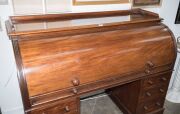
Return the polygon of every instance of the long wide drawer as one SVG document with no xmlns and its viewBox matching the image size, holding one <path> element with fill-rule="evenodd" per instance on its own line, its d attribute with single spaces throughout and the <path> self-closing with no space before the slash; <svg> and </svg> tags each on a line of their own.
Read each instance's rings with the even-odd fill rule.
<svg viewBox="0 0 180 114">
<path fill-rule="evenodd" d="M 94 82 L 83 85 L 76 86 L 71 88 L 67 88 L 62 90 L 55 91 L 48 94 L 38 95 L 40 96 L 34 96 L 30 98 L 31 103 L 32 106 L 37 105 L 54 100 L 65 98 L 69 97 L 82 95 L 82 94 L 98 90 L 103 89 L 107 89 L 118 86 L 120 85 L 129 83 L 140 79 L 144 80 L 144 78 L 150 78 L 148 77 L 152 75 L 146 76 L 148 75 L 147 74 L 143 72 L 142 73 L 128 74 L 127 74 L 124 76 L 110 77 L 106 79 L 101 80 Z M 152 71 L 152 74 L 154 74 L 156 72 L 160 71 L 160 72 L 155 74 L 155 76 L 158 76 L 168 72 L 171 72 L 171 65 L 167 65 L 167 66 L 160 67 L 157 69 Z M 162 72 L 165 70 L 167 72 Z"/>
</svg>

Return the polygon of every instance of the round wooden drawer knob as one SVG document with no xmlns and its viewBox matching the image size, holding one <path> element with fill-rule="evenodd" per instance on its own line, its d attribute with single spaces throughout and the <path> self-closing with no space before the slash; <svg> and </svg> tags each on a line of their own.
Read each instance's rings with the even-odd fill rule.
<svg viewBox="0 0 180 114">
<path fill-rule="evenodd" d="M 158 101 L 156 104 L 157 106 L 161 106 L 161 105 Z"/>
<path fill-rule="evenodd" d="M 150 97 L 152 96 L 151 93 L 147 92 L 146 91 L 146 95 Z"/>
<path fill-rule="evenodd" d="M 162 93 L 166 92 L 162 89 L 160 89 L 160 92 Z"/>
<path fill-rule="evenodd" d="M 167 78 L 163 77 L 162 79 L 163 81 L 167 81 Z"/>
<path fill-rule="evenodd" d="M 72 80 L 72 84 L 75 86 L 78 86 L 80 83 L 79 79 L 76 78 Z"/>
<path fill-rule="evenodd" d="M 75 88 L 72 89 L 74 90 L 72 90 L 74 94 L 77 94 L 78 92 L 79 91 Z"/>
<path fill-rule="evenodd" d="M 148 110 L 148 107 L 146 106 L 142 107 L 146 110 Z"/>
<path fill-rule="evenodd" d="M 150 80 L 149 79 L 148 84 L 152 85 L 154 83 Z"/>
<path fill-rule="evenodd" d="M 69 112 L 70 111 L 69 106 L 66 106 L 65 109 L 66 112 Z"/>
<path fill-rule="evenodd" d="M 148 69 L 146 69 L 145 72 L 146 74 L 150 74 L 151 71 Z"/>
<path fill-rule="evenodd" d="M 154 64 L 150 61 L 149 62 L 148 60 L 147 65 L 152 68 L 153 66 L 154 68 Z"/>
</svg>

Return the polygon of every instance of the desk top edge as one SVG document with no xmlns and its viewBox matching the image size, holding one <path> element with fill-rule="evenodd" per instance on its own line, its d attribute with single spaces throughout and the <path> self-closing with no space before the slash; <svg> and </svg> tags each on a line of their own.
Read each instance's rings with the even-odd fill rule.
<svg viewBox="0 0 180 114">
<path fill-rule="evenodd" d="M 10 16 L 9 20 L 7 22 L 6 20 L 6 25 L 8 36 L 9 34 L 10 39 L 16 39 L 18 36 L 30 34 L 44 33 L 55 32 L 65 30 L 81 29 L 86 28 L 100 27 L 100 24 L 88 25 L 68 27 L 56 28 L 51 28 L 44 30 L 43 29 L 24 31 L 19 31 L 15 29 L 15 25 L 19 24 L 34 23 L 48 21 L 62 21 L 67 20 L 84 19 L 88 19 L 105 17 L 118 16 L 134 15 L 138 15 L 147 16 L 147 18 L 145 19 L 138 20 L 134 20 L 119 22 L 113 22 L 105 24 L 102 25 L 105 26 L 111 26 L 125 24 L 140 23 L 157 21 L 161 21 L 162 20 L 159 16 L 158 14 L 148 11 L 140 9 L 141 8 L 135 8 L 137 9 L 126 10 L 112 11 L 96 12 L 92 12 L 74 13 L 57 14 L 53 14 L 35 15 L 15 16 Z"/>
</svg>

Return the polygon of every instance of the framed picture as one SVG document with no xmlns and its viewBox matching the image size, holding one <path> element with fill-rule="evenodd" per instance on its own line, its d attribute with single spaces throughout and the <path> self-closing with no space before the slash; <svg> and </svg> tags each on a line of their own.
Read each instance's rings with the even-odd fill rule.
<svg viewBox="0 0 180 114">
<path fill-rule="evenodd" d="M 160 6 L 161 4 L 161 0 L 133 0 L 133 7 L 146 6 Z"/>
<path fill-rule="evenodd" d="M 129 3 L 129 0 L 73 0 L 73 5 L 93 5 L 106 4 L 116 4 L 125 3 Z"/>
<path fill-rule="evenodd" d="M 179 7 L 177 12 L 176 21 L 175 19 L 175 24 L 180 24 L 180 4 L 179 2 Z"/>
</svg>

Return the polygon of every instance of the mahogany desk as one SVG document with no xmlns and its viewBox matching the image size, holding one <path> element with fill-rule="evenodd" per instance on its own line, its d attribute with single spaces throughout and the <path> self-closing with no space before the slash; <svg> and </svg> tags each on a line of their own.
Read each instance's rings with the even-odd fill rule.
<svg viewBox="0 0 180 114">
<path fill-rule="evenodd" d="M 163 114 L 163 106 L 169 82 L 176 57 L 176 48 L 173 34 L 168 28 L 168 27 L 161 23 L 162 19 L 157 14 L 139 9 L 131 9 L 133 10 L 100 12 L 78 13 L 56 14 L 20 16 L 11 16 L 9 20 L 6 23 L 8 34 L 14 48 L 14 52 L 17 65 L 19 82 L 24 106 L 24 110 L 26 114 L 80 114 L 80 96 L 98 90 L 105 89 L 113 100 L 125 114 Z"/>
</svg>

